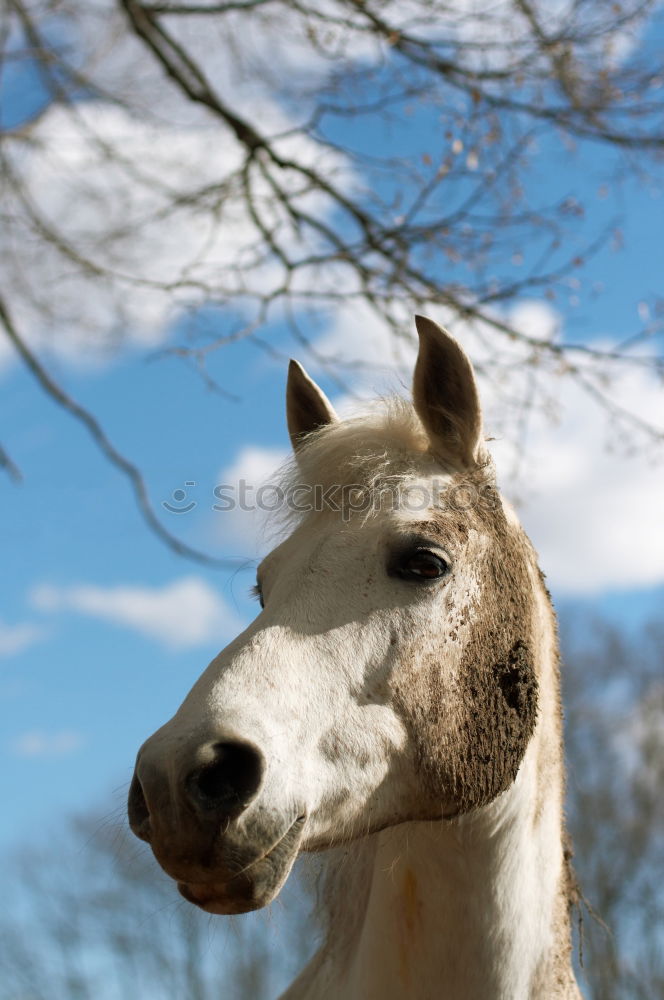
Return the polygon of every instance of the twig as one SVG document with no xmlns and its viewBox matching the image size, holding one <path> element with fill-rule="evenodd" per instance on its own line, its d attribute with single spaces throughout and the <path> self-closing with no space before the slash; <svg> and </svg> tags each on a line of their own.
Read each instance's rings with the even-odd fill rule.
<svg viewBox="0 0 664 1000">
<path fill-rule="evenodd" d="M 22 481 L 22 475 L 19 468 L 18 468 L 2 445 L 0 443 L 0 468 L 5 469 L 10 478 L 17 483 Z"/>
</svg>

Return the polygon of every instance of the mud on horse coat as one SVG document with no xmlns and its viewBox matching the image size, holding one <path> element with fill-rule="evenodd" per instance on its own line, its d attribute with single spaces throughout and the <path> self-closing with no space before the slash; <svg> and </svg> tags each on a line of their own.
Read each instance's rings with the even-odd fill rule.
<svg viewBox="0 0 664 1000">
<path fill-rule="evenodd" d="M 509 506 L 499 496 L 483 436 L 479 401 L 471 364 L 455 340 L 429 320 L 417 318 L 420 343 L 411 402 L 392 398 L 355 420 L 339 421 L 324 394 L 294 361 L 290 367 L 286 411 L 295 457 L 285 486 L 320 487 L 318 495 L 342 495 L 345 501 L 291 514 L 288 537 L 260 564 L 257 581 L 263 609 L 254 622 L 209 665 L 172 719 L 147 740 L 139 752 L 129 798 L 130 826 L 151 848 L 184 897 L 210 913 L 235 914 L 264 906 L 276 897 L 300 851 L 328 852 L 324 900 L 327 931 L 321 949 L 284 995 L 289 1000 L 554 1000 L 580 997 L 570 962 L 569 877 L 565 852 L 559 671 L 555 620 L 533 549 Z"/>
</svg>

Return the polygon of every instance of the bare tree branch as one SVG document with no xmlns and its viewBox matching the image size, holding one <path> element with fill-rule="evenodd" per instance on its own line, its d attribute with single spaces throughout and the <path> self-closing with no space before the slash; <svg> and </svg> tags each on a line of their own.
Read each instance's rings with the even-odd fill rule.
<svg viewBox="0 0 664 1000">
<path fill-rule="evenodd" d="M 19 469 L 13 461 L 1 443 L 0 445 L 0 468 L 4 469 L 12 480 L 17 483 L 22 480 L 22 475 Z"/>
<path fill-rule="evenodd" d="M 117 468 L 130 483 L 141 515 L 152 532 L 173 551 L 177 554 L 215 568 L 235 568 L 245 564 L 245 560 L 214 558 L 186 544 L 174 536 L 161 524 L 152 506 L 144 479 L 138 468 L 121 454 L 112 443 L 95 417 L 73 399 L 59 386 L 20 336 L 10 316 L 4 298 L 0 295 L 0 320 L 7 336 L 32 374 L 46 393 L 60 406 L 85 427 L 100 450 L 113 466 Z"/>
</svg>

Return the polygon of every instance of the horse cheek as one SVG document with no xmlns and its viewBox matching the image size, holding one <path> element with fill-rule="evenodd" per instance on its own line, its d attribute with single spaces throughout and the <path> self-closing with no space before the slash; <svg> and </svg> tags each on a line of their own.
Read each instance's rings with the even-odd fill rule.
<svg viewBox="0 0 664 1000">
<path fill-rule="evenodd" d="M 447 814 L 465 813 L 490 802 L 513 783 L 536 725 L 538 709 L 538 684 L 535 664 L 532 607 L 522 599 L 525 567 L 517 552 L 507 561 L 498 553 L 487 558 L 482 575 L 486 589 L 473 606 L 465 606 L 461 615 L 462 626 L 449 632 L 445 650 L 429 648 L 411 661 L 408 684 L 401 687 L 399 697 L 414 750 L 414 759 L 421 793 L 432 819 L 442 811 Z M 494 599 L 487 600 L 487 589 Z"/>
</svg>

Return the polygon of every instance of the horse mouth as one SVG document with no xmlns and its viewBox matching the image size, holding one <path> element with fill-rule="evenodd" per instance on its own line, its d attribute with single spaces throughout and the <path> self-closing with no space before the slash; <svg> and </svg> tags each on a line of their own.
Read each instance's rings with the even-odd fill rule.
<svg viewBox="0 0 664 1000">
<path fill-rule="evenodd" d="M 245 868 L 233 874 L 222 873 L 225 877 L 217 878 L 217 873 L 212 872 L 209 881 L 191 883 L 178 881 L 177 886 L 179 892 L 187 901 L 212 914 L 224 915 L 239 914 L 262 908 L 274 898 L 285 882 L 297 856 L 307 816 L 298 816 L 283 835 L 266 851 Z"/>
</svg>

